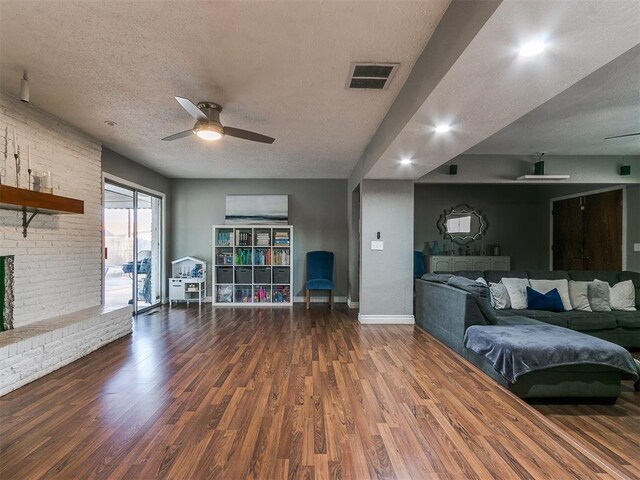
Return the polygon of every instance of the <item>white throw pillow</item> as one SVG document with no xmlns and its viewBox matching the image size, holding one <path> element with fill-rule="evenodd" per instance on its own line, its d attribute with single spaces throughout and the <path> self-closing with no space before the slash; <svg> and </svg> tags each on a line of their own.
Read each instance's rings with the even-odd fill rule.
<svg viewBox="0 0 640 480">
<path fill-rule="evenodd" d="M 571 280 L 569 283 L 569 291 L 570 299 L 572 306 L 574 310 L 586 311 L 590 312 L 592 311 L 591 307 L 589 303 L 588 292 L 588 286 L 590 282 L 582 281 L 575 281 Z"/>
<path fill-rule="evenodd" d="M 572 310 L 572 306 L 570 298 L 568 283 L 567 279 L 546 280 L 534 279 L 530 279 L 531 288 L 541 293 L 545 294 L 555 288 L 557 289 L 562 300 L 563 306 L 566 311 Z"/>
<path fill-rule="evenodd" d="M 526 287 L 530 286 L 529 280 L 520 278 L 505 278 L 507 277 L 501 279 L 501 283 L 505 286 L 508 292 L 512 309 L 526 309 L 528 305 L 527 302 Z"/>
<path fill-rule="evenodd" d="M 507 309 L 511 308 L 510 298 L 507 290 L 504 284 L 500 283 L 493 283 L 493 282 L 489 284 L 491 299 L 491 303 L 494 309 Z"/>
<path fill-rule="evenodd" d="M 632 280 L 628 280 L 615 284 L 610 290 L 610 305 L 612 310 L 635 311 L 635 289 Z"/>
</svg>

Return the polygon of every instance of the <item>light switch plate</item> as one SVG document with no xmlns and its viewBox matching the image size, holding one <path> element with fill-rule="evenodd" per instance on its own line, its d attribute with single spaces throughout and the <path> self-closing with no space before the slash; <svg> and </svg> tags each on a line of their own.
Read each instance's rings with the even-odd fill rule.
<svg viewBox="0 0 640 480">
<path fill-rule="evenodd" d="M 383 250 L 384 246 L 384 245 L 383 241 L 377 240 L 379 241 L 372 241 L 371 244 L 371 250 Z"/>
<path fill-rule="evenodd" d="M 640 243 L 634 243 L 634 251 L 636 252 L 640 252 Z"/>
</svg>

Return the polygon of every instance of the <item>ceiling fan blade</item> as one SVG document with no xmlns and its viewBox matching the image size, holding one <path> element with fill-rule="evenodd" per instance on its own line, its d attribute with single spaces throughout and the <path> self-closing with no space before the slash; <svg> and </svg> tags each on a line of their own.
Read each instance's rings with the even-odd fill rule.
<svg viewBox="0 0 640 480">
<path fill-rule="evenodd" d="M 209 119 L 193 102 L 186 98 L 176 96 L 175 98 L 186 111 L 193 117 L 197 120 L 204 121 L 209 121 Z"/>
<path fill-rule="evenodd" d="M 194 133 L 192 129 L 185 131 L 168 136 L 164 138 L 161 139 L 164 141 L 171 141 L 186 137 L 193 134 Z"/>
<path fill-rule="evenodd" d="M 224 127 L 224 131 L 225 135 L 252 141 L 271 144 L 276 140 L 274 138 L 263 135 L 253 132 L 241 129 L 230 127 Z"/>
<path fill-rule="evenodd" d="M 604 139 L 610 139 L 627 137 L 640 135 L 640 132 L 636 132 L 638 133 L 633 133 L 620 135 L 614 136 L 605 137 Z"/>
</svg>

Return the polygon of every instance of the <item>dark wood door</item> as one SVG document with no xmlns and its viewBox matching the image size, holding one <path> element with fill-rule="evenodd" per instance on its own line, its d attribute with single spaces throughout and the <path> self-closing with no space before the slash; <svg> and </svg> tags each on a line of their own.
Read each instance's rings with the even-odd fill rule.
<svg viewBox="0 0 640 480">
<path fill-rule="evenodd" d="M 553 269 L 558 270 L 622 270 L 622 189 L 613 191 L 556 201 L 553 205 Z"/>
<path fill-rule="evenodd" d="M 553 207 L 553 268 L 556 270 L 583 270 L 582 248 L 583 240 L 582 197 L 578 197 L 554 202 Z"/>
<path fill-rule="evenodd" d="M 585 270 L 622 271 L 622 190 L 611 191 L 584 197 L 583 219 L 584 223 L 584 242 Z"/>
</svg>

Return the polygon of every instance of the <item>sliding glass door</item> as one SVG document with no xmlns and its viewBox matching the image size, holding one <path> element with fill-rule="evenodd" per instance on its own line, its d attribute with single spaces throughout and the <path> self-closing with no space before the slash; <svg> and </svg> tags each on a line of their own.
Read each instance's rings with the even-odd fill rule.
<svg viewBox="0 0 640 480">
<path fill-rule="evenodd" d="M 136 225 L 137 259 L 138 266 L 136 283 L 138 291 L 137 297 L 137 308 L 141 309 L 161 303 L 161 199 L 146 193 L 136 192 L 136 215 L 137 221 Z"/>
<path fill-rule="evenodd" d="M 104 227 L 105 257 L 104 280 L 104 305 L 133 305 L 135 314 L 162 302 L 162 201 L 160 197 L 133 187 L 119 184 L 106 180 L 104 194 Z"/>
</svg>

